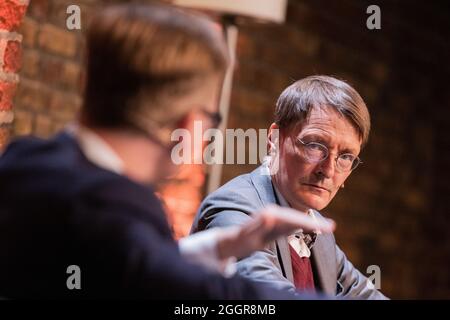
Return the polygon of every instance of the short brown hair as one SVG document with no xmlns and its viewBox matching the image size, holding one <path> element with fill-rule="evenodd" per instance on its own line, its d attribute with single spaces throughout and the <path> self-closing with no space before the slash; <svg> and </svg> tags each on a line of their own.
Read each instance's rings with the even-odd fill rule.
<svg viewBox="0 0 450 320">
<path fill-rule="evenodd" d="M 349 120 L 357 130 L 360 136 L 363 145 L 367 142 L 370 130 L 370 116 L 366 104 L 356 90 L 344 81 L 329 76 L 319 75 L 314 75 L 297 81 L 285 89 L 281 94 L 276 103 L 275 121 L 280 128 L 289 128 L 294 125 L 307 119 L 311 109 L 315 107 L 328 107 L 333 108 Z"/>
<path fill-rule="evenodd" d="M 100 9 L 94 17 L 87 33 L 87 63 L 85 96 L 81 120 L 89 125 L 110 128 L 127 128 L 144 130 L 155 129 L 172 125 L 189 110 L 176 110 L 170 102 L 181 98 L 203 85 L 211 75 L 223 75 L 226 69 L 228 60 L 226 47 L 221 34 L 210 20 L 198 14 L 187 12 L 172 6 L 160 4 L 139 5 L 135 4 L 113 5 L 105 9 Z"/>
</svg>

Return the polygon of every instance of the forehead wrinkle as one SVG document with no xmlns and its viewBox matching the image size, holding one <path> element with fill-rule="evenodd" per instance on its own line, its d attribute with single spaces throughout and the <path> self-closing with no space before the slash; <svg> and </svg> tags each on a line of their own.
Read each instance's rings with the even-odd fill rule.
<svg viewBox="0 0 450 320">
<path fill-rule="evenodd" d="M 298 134 L 302 132 L 310 133 L 316 133 L 324 138 L 332 144 L 335 144 L 337 140 L 341 143 L 337 146 L 341 149 L 348 149 L 359 154 L 361 141 L 358 132 L 348 119 L 343 116 L 343 115 L 332 109 L 327 109 L 322 107 L 320 108 L 315 108 L 310 114 L 305 124 L 299 129 Z M 357 137 L 356 142 L 352 141 L 353 137 Z"/>
</svg>

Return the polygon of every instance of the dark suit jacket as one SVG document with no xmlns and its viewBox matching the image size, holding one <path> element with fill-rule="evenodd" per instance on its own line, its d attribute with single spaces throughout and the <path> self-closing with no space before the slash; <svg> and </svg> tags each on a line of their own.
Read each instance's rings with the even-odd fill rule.
<svg viewBox="0 0 450 320">
<path fill-rule="evenodd" d="M 211 194 L 202 202 L 192 227 L 191 233 L 211 228 L 242 224 L 251 219 L 251 215 L 267 205 L 273 203 L 279 204 L 269 175 L 262 165 L 253 172 L 236 177 Z M 315 280 L 318 288 L 327 294 L 345 298 L 374 299 L 387 299 L 383 294 L 371 286 L 366 277 L 353 266 L 342 251 L 336 244 L 332 234 L 318 235 L 312 250 L 312 262 Z M 288 291 L 295 291 L 290 253 L 287 238 L 283 238 L 276 241 L 266 248 L 251 255 L 239 261 L 237 265 L 238 272 L 242 275 L 260 283 L 269 284 L 276 288 Z M 316 212 L 317 217 L 321 214 Z"/>
<path fill-rule="evenodd" d="M 226 279 L 183 260 L 173 239 L 162 208 L 152 189 L 135 183 L 125 177 L 97 167 L 85 158 L 74 139 L 65 132 L 50 140 L 25 138 L 11 144 L 0 158 L 0 296 L 9 298 L 22 297 L 82 297 L 157 298 L 161 299 L 184 298 L 242 299 L 291 298 L 292 296 L 258 285 L 237 276 L 230 279 Z M 66 280 L 71 274 L 65 273 L 69 265 L 78 265 L 81 270 L 81 290 L 68 290 Z"/>
</svg>

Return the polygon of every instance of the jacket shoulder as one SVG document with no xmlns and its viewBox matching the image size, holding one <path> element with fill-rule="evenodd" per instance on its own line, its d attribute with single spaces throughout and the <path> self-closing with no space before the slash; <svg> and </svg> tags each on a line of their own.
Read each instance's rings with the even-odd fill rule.
<svg viewBox="0 0 450 320">
<path fill-rule="evenodd" d="M 242 224 L 249 219 L 251 214 L 261 208 L 263 204 L 253 183 L 251 177 L 251 173 L 247 173 L 234 178 L 206 197 L 201 204 L 193 223 L 191 233 L 214 227 Z"/>
</svg>

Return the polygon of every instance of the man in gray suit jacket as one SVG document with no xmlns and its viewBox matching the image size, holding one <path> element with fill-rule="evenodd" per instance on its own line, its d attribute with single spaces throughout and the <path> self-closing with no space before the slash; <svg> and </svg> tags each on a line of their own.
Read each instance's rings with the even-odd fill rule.
<svg viewBox="0 0 450 320">
<path fill-rule="evenodd" d="M 344 182 L 361 161 L 358 156 L 368 137 L 370 129 L 370 118 L 366 105 L 358 93 L 348 84 L 340 80 L 326 76 L 312 76 L 296 82 L 283 91 L 276 104 L 275 122 L 271 125 L 268 138 L 269 156 L 266 162 L 251 173 L 238 176 L 208 196 L 203 202 L 194 221 L 191 232 L 195 232 L 216 227 L 240 225 L 251 219 L 251 215 L 267 205 L 276 204 L 297 209 L 318 219 L 323 219 L 319 212 L 329 204 L 339 189 L 344 187 Z M 337 245 L 332 234 L 305 234 L 301 232 L 288 238 L 281 238 L 262 250 L 242 259 L 236 263 L 238 273 L 255 281 L 272 285 L 277 288 L 291 291 L 298 290 L 315 290 L 340 297 L 362 299 L 387 299 L 382 293 L 375 289 L 372 283 L 356 269 Z"/>
</svg>

